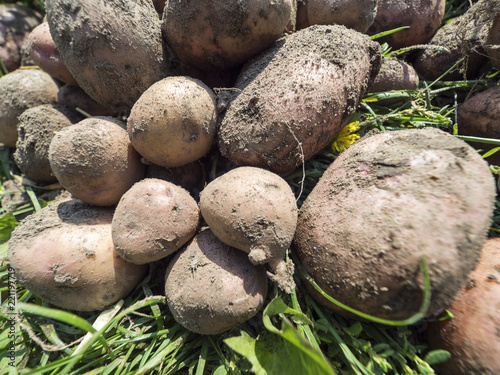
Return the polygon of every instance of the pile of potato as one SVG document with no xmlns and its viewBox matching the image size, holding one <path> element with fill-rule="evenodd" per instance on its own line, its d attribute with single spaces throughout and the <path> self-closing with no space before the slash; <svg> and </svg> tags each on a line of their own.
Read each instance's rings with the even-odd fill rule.
<svg viewBox="0 0 500 375">
<path fill-rule="evenodd" d="M 293 264 L 284 260 L 290 248 L 324 291 L 356 309 L 388 319 L 405 319 L 418 311 L 422 297 L 421 255 L 426 255 L 432 286 L 432 302 L 427 316 L 435 315 L 450 305 L 478 261 L 491 219 L 496 188 L 487 164 L 471 146 L 442 131 L 433 129 L 370 133 L 337 158 L 298 211 L 295 194 L 280 174 L 301 166 L 331 142 L 346 125 L 365 94 L 377 83 L 376 90 L 417 88 L 419 75 L 409 63 L 382 57 L 380 43 L 367 36 L 399 26 L 398 12 L 407 16 L 411 30 L 393 34 L 385 39 L 394 49 L 428 42 L 439 28 L 446 1 L 317 1 L 309 0 L 179 1 L 121 0 L 110 2 L 91 0 L 45 0 L 46 19 L 31 32 L 26 42 L 34 66 L 18 69 L 0 78 L 0 142 L 15 149 L 15 161 L 26 178 L 41 185 L 58 182 L 73 196 L 46 207 L 22 221 L 9 242 L 8 258 L 21 284 L 40 297 L 64 309 L 87 311 L 103 309 L 128 295 L 142 281 L 153 261 L 168 260 L 164 286 L 168 306 L 175 319 L 187 329 L 203 334 L 218 334 L 229 330 L 255 315 L 265 302 L 269 277 L 287 292 L 294 288 Z M 225 172 L 208 178 L 206 163 L 215 156 L 228 163 Z M 487 9 L 499 15 L 499 1 L 490 1 Z M 311 289 L 311 294 L 326 306 L 337 309 Z M 390 70 L 403 80 L 381 78 Z"/>
</svg>

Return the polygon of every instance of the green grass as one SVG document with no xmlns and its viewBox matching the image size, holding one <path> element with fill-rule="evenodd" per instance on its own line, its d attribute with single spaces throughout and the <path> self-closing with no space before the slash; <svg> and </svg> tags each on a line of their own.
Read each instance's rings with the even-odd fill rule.
<svg viewBox="0 0 500 375">
<path fill-rule="evenodd" d="M 295 258 L 297 288 L 290 294 L 283 293 L 271 281 L 265 308 L 256 316 L 230 332 L 214 336 L 203 336 L 187 331 L 175 321 L 168 311 L 162 291 L 166 262 L 156 262 L 146 279 L 126 298 L 107 311 L 87 313 L 60 310 L 39 299 L 16 282 L 13 272 L 5 262 L 0 267 L 2 305 L 0 309 L 0 374 L 197 374 L 245 374 L 252 370 L 258 374 L 309 374 L 434 374 L 433 365 L 448 358 L 448 353 L 443 351 L 429 351 L 420 335 L 427 323 L 424 319 L 410 326 L 405 322 L 384 322 L 380 324 L 368 320 L 347 319 L 317 304 L 306 290 L 307 276 Z M 467 96 L 498 84 L 497 71 L 477 80 L 421 82 L 419 90 L 368 94 L 351 120 L 360 122 L 358 133 L 361 137 L 371 130 L 394 131 L 407 128 L 436 127 L 453 134 L 457 133 L 455 116 L 457 107 Z M 40 198 L 45 192 L 25 180 L 20 191 L 26 194 L 27 200 L 14 206 L 0 208 L 0 258 L 4 258 L 8 238 L 22 216 L 37 211 L 50 202 Z M 330 148 L 326 148 L 300 168 L 282 175 L 297 195 L 299 207 L 328 167 L 338 155 Z M 20 172 L 13 161 L 12 150 L 0 146 L 0 195 L 13 194 L 2 187 L 7 180 L 21 180 Z M 468 7 L 468 1 L 448 1 L 446 21 L 460 14 Z M 490 236 L 500 236 L 500 201 L 497 201 Z M 399 103 L 381 106 L 380 100 L 399 97 Z M 43 9 L 43 1 L 24 1 L 38 10 Z M 215 175 L 226 164 L 214 162 L 211 173 Z M 500 144 L 500 140 L 479 138 L 479 142 Z M 12 343 L 15 347 L 12 367 L 10 355 Z M 492 173 L 498 174 L 499 167 L 491 166 Z"/>
</svg>

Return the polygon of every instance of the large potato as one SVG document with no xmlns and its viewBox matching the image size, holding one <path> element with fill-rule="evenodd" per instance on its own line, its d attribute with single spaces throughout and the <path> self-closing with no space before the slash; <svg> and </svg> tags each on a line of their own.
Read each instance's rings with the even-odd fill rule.
<svg viewBox="0 0 500 375">
<path fill-rule="evenodd" d="M 379 0 L 299 0 L 297 11 L 297 28 L 302 29 L 317 24 L 327 25 L 330 24 L 338 24 L 346 26 L 361 32 L 365 33 L 374 21 L 377 11 L 377 5 Z"/>
<path fill-rule="evenodd" d="M 293 0 L 277 0 L 273 1 L 255 0 L 228 1 L 212 0 L 190 0 L 184 1 L 168 0 L 165 5 L 163 17 L 166 41 L 182 62 L 202 69 L 219 70 L 243 63 L 268 47 L 283 34 L 290 20 L 293 7 Z"/>
<path fill-rule="evenodd" d="M 58 86 L 51 76 L 39 69 L 18 69 L 15 71 L 0 77 L 0 142 L 10 147 L 15 147 L 18 137 L 18 118 L 23 112 L 29 108 L 44 104 L 56 104 L 57 100 Z"/>
<path fill-rule="evenodd" d="M 15 271 L 18 282 L 37 296 L 63 309 L 82 311 L 102 310 L 128 295 L 138 284 L 148 271 L 148 267 L 136 265 L 125 261 L 115 251 L 111 236 L 112 209 L 93 207 L 73 199 L 48 205 L 39 212 L 24 219 L 13 233 L 8 245 L 8 260 Z"/>
<path fill-rule="evenodd" d="M 154 84 L 144 92 L 134 105 L 127 120 L 127 130 L 131 141 L 135 149 L 148 161 L 154 164 L 165 167 L 179 167 L 195 161 L 204 156 L 211 148 L 214 140 L 217 120 L 216 97 L 212 90 L 200 81 L 189 77 L 178 76 L 174 77 L 168 77 Z"/>
<path fill-rule="evenodd" d="M 232 100 L 221 122 L 218 134 L 218 144 L 222 155 L 238 164 L 264 168 L 279 173 L 293 169 L 322 149 L 337 136 L 355 110 L 379 69 L 381 57 L 379 44 L 371 41 L 368 36 L 339 25 L 315 25 L 297 32 L 278 42 L 244 67 L 235 85 L 238 90 L 237 97 Z"/>
<path fill-rule="evenodd" d="M 183 248 L 176 254 L 169 264 L 166 272 L 165 285 L 165 293 L 169 309 L 177 322 L 193 332 L 210 335 L 219 334 L 229 330 L 235 327 L 256 315 L 264 303 L 267 292 L 267 280 L 266 271 L 263 266 L 254 266 L 244 253 L 221 242 L 208 228 L 199 233 Z"/>
<path fill-rule="evenodd" d="M 452 319 L 430 323 L 427 330 L 427 338 L 431 349 L 443 349 L 451 352 L 451 358 L 438 367 L 439 374 L 446 375 L 495 375 L 500 373 L 500 342 L 499 338 L 500 318 L 500 238 L 489 238 L 482 250 L 481 256 L 477 267 L 469 274 L 467 284 L 460 290 L 455 301 L 446 309 L 453 315 Z"/>
<path fill-rule="evenodd" d="M 496 190 L 494 180 L 487 164 L 473 148 L 451 135 L 437 129 L 427 128 L 378 133 L 361 139 L 341 154 L 331 165 L 306 199 L 300 210 L 293 249 L 306 269 L 324 291 L 341 302 L 362 312 L 389 319 L 405 319 L 418 312 L 422 301 L 422 275 L 420 271 L 421 256 L 425 256 L 430 275 L 432 297 L 427 316 L 438 313 L 451 304 L 457 293 L 464 284 L 468 274 L 476 265 L 491 222 Z M 342 310 L 318 295 L 318 300 L 334 309 Z"/>
<path fill-rule="evenodd" d="M 161 259 L 175 252 L 194 236 L 197 230 L 200 217 L 199 210 L 196 202 L 186 190 L 169 182 L 152 178 L 147 178 L 136 183 L 122 196 L 116 208 L 112 223 L 112 235 L 116 250 L 124 259 L 136 264 L 144 264 Z"/>
<path fill-rule="evenodd" d="M 378 0 L 377 14 L 372 24 L 368 30 L 371 35 L 409 25 L 408 29 L 402 30 L 381 38 L 377 39 L 380 43 L 387 42 L 393 49 L 397 49 L 425 43 L 431 39 L 441 25 L 442 20 L 445 13 L 446 0 Z"/>
<path fill-rule="evenodd" d="M 83 115 L 73 109 L 57 105 L 49 104 L 45 104 L 28 109 L 19 116 L 18 133 L 18 138 L 14 155 L 14 159 L 21 172 L 27 177 L 35 182 L 44 183 L 56 182 L 57 180 L 52 171 L 48 157 L 50 144 L 56 133 L 66 127 L 83 120 Z"/>
<path fill-rule="evenodd" d="M 162 38 L 160 20 L 151 0 L 121 0 L 117 1 L 83 0 L 70 1 L 64 0 L 47 0 L 45 4 L 47 19 L 53 39 L 63 61 L 80 86 L 96 101 L 115 110 L 129 110 L 142 93 L 155 82 L 168 75 L 170 68 L 166 51 Z"/>
<path fill-rule="evenodd" d="M 57 133 L 52 140 L 49 147 L 49 160 L 52 171 L 61 185 L 69 191 L 76 197 L 89 204 L 101 206 L 109 206 L 117 204 L 124 193 L 135 183 L 143 178 L 145 174 L 145 165 L 141 163 L 140 156 L 131 145 L 125 128 L 126 124 L 117 118 L 109 117 L 92 117 L 83 120 L 76 124 L 66 127 Z"/>
</svg>

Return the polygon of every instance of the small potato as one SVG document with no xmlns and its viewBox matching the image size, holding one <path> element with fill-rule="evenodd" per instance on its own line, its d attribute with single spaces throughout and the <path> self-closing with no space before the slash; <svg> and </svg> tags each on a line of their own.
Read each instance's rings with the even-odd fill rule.
<svg viewBox="0 0 500 375">
<path fill-rule="evenodd" d="M 205 175 L 204 168 L 201 162 L 196 161 L 180 167 L 172 168 L 167 168 L 155 165 L 156 164 L 148 164 L 146 168 L 146 178 L 155 178 L 167 181 L 179 186 L 190 192 L 193 196 L 197 197 L 203 186 L 205 181 Z"/>
<path fill-rule="evenodd" d="M 30 56 L 36 66 L 46 72 L 54 78 L 62 82 L 73 85 L 77 85 L 77 82 L 64 64 L 61 58 L 50 33 L 49 25 L 47 22 L 43 22 L 34 29 L 33 29 L 28 38 L 27 42 L 27 46 Z"/>
<path fill-rule="evenodd" d="M 338 24 L 343 25 L 363 33 L 365 33 L 374 21 L 377 11 L 377 5 L 379 0 L 299 0 L 297 11 L 297 28 L 302 29 L 317 24 L 325 25 Z"/>
<path fill-rule="evenodd" d="M 422 302 L 422 274 L 420 270 L 421 258 L 425 255 L 431 283 L 431 300 L 427 316 L 438 313 L 450 305 L 465 282 L 468 274 L 476 265 L 491 222 L 496 192 L 493 176 L 487 164 L 473 148 L 450 134 L 434 128 L 425 128 L 373 133 L 362 138 L 347 149 L 332 163 L 301 206 L 292 250 L 319 286 L 332 297 L 353 308 L 378 317 L 395 320 L 406 319 L 418 312 Z M 316 300 L 336 311 L 347 313 L 324 298 L 307 283 Z"/>
<path fill-rule="evenodd" d="M 176 254 L 169 264 L 166 272 L 165 283 L 165 293 L 169 309 L 176 321 L 187 329 L 200 334 L 215 335 L 228 331 L 256 315 L 264 303 L 267 292 L 267 280 L 266 271 L 263 266 L 256 266 L 252 264 L 244 253 L 221 242 L 208 228 L 199 233 L 183 248 Z"/>
<path fill-rule="evenodd" d="M 83 115 L 73 109 L 57 105 L 45 104 L 28 109 L 19 116 L 18 132 L 19 134 L 14 155 L 14 159 L 17 165 L 23 174 L 31 180 L 40 183 L 52 183 L 58 181 L 51 169 L 48 155 L 50 143 L 57 132 L 64 128 L 83 120 Z"/>
<path fill-rule="evenodd" d="M 114 209 L 93 207 L 74 199 L 48 205 L 38 212 L 25 218 L 14 231 L 8 245 L 8 260 L 15 271 L 18 282 L 37 296 L 58 307 L 69 310 L 86 311 L 102 310 L 128 295 L 146 275 L 149 266 L 139 266 L 125 261 L 115 252 L 111 236 L 111 222 Z"/>
<path fill-rule="evenodd" d="M 58 104 L 69 108 L 80 109 L 92 116 L 111 116 L 118 117 L 119 113 L 98 103 L 87 94 L 81 87 L 64 83 L 60 88 L 57 96 Z"/>
<path fill-rule="evenodd" d="M 292 0 L 278 0 L 272 1 L 252 0 L 232 1 L 208 0 L 191 0 L 187 1 L 167 0 L 163 15 L 166 42 L 170 46 L 181 61 L 198 68 L 208 70 L 221 70 L 244 63 L 268 47 L 284 33 L 290 20 L 294 5 Z"/>
<path fill-rule="evenodd" d="M 488 239 L 483 248 L 478 265 L 468 276 L 469 281 L 459 292 L 456 299 L 447 309 L 454 317 L 448 320 L 430 323 L 427 330 L 427 341 L 432 349 L 443 349 L 450 352 L 451 358 L 438 366 L 439 374 L 446 375 L 495 375 L 500 374 L 500 254 L 500 238 L 496 237 Z"/>
<path fill-rule="evenodd" d="M 179 167 L 198 160 L 211 149 L 213 142 L 217 120 L 216 103 L 215 94 L 202 82 L 189 77 L 178 76 L 174 77 L 168 77 L 156 83 L 146 90 L 134 105 L 127 121 L 127 130 L 131 141 L 134 147 L 147 161 L 163 167 Z"/>
<path fill-rule="evenodd" d="M 0 77 L 0 142 L 9 147 L 15 147 L 18 137 L 18 118 L 23 112 L 29 108 L 44 104 L 56 104 L 57 100 L 58 86 L 51 76 L 39 69 L 19 69 L 15 71 Z"/>
<path fill-rule="evenodd" d="M 122 196 L 116 208 L 112 223 L 112 235 L 116 250 L 123 259 L 136 264 L 144 264 L 161 259 L 175 252 L 194 236 L 198 227 L 200 215 L 196 201 L 189 194 L 186 190 L 169 182 L 157 179 L 146 178 L 136 183 Z"/>
<path fill-rule="evenodd" d="M 380 92 L 394 90 L 417 90 L 419 83 L 419 78 L 417 73 L 411 65 L 399 59 L 391 57 L 384 57 L 380 69 L 373 83 L 370 88 L 369 92 Z"/>
<path fill-rule="evenodd" d="M 410 26 L 408 28 L 377 39 L 381 43 L 387 42 L 393 49 L 397 49 L 426 43 L 431 39 L 441 25 L 442 20 L 445 12 L 446 0 L 378 0 L 377 13 L 373 23 L 368 30 L 369 35 L 377 34 L 386 31 L 405 26 Z"/>
<path fill-rule="evenodd" d="M 140 156 L 132 146 L 125 129 L 126 125 L 123 121 L 112 117 L 92 117 L 63 129 L 54 136 L 49 148 L 49 161 L 53 172 L 59 182 L 76 197 L 87 203 L 99 206 L 109 206 L 117 204 L 123 194 L 136 182 L 142 179 L 145 173 L 145 165 L 141 163 Z"/>
<path fill-rule="evenodd" d="M 297 220 L 297 207 L 294 194 L 287 182 L 278 175 L 263 169 L 252 167 L 239 167 L 228 172 L 210 182 L 203 190 L 200 195 L 200 206 L 201 214 L 212 231 L 219 239 L 230 246 L 241 250 L 247 253 L 250 260 L 253 264 L 262 264 L 271 262 L 278 263 L 284 260 L 285 253 L 292 241 L 295 231 Z"/>
</svg>

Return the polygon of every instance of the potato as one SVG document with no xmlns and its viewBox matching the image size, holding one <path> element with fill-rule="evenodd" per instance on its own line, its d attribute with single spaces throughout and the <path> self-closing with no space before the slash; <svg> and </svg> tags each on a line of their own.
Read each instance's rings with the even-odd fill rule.
<svg viewBox="0 0 500 375">
<path fill-rule="evenodd" d="M 500 69 L 500 12 L 497 13 L 495 18 L 492 22 L 486 41 L 485 48 L 487 54 L 494 68 Z"/>
<path fill-rule="evenodd" d="M 411 65 L 404 61 L 393 57 L 384 57 L 380 69 L 374 81 L 369 90 L 371 92 L 379 92 L 395 90 L 417 90 L 419 83 L 419 78 L 417 73 Z"/>
<path fill-rule="evenodd" d="M 27 42 L 27 46 L 30 56 L 36 66 L 46 72 L 54 78 L 65 83 L 73 85 L 77 85 L 76 81 L 63 62 L 56 47 L 51 35 L 48 22 L 43 22 L 30 32 Z"/>
<path fill-rule="evenodd" d="M 58 182 L 52 171 L 48 157 L 50 144 L 55 134 L 62 129 L 83 120 L 83 115 L 72 109 L 58 105 L 49 104 L 45 104 L 28 109 L 22 113 L 19 118 L 18 131 L 18 138 L 14 155 L 14 159 L 17 165 L 23 174 L 31 180 L 40 183 L 49 183 Z"/>
<path fill-rule="evenodd" d="M 186 1 L 168 0 L 165 5 L 163 16 L 166 42 L 170 46 L 181 61 L 198 68 L 208 70 L 220 70 L 243 63 L 268 47 L 283 34 L 289 22 L 293 7 L 293 0 L 264 1 L 260 0 L 228 1 L 209 0 L 192 0 Z"/>
<path fill-rule="evenodd" d="M 172 254 L 180 248 L 196 234 L 200 216 L 196 201 L 189 194 L 186 190 L 169 182 L 157 179 L 148 178 L 140 181 L 133 185 L 121 198 L 116 208 L 112 223 L 112 235 L 114 244 L 119 255 L 127 261 L 137 264 L 144 264 L 158 260 Z"/>
<path fill-rule="evenodd" d="M 31 31 L 41 23 L 41 16 L 28 7 L 20 3 L 15 4 L 0 4 L 0 58 L 8 72 L 12 72 L 21 66 L 21 62 L 22 58 L 21 51 L 23 43 L 28 37 Z"/>
<path fill-rule="evenodd" d="M 500 86 L 495 86 L 474 95 L 466 100 L 458 107 L 457 116 L 458 134 L 486 138 L 500 138 Z M 472 142 L 469 144 L 478 149 L 488 151 L 498 146 L 482 143 Z M 491 164 L 500 165 L 500 153 L 496 153 L 485 159 Z"/>
<path fill-rule="evenodd" d="M 427 80 L 435 80 L 452 68 L 460 59 L 465 58 L 455 69 L 444 76 L 445 80 L 458 80 L 466 78 L 470 79 L 478 76 L 480 68 L 486 63 L 488 59 L 484 48 L 487 43 L 488 35 L 493 26 L 495 15 L 500 14 L 500 0 L 481 0 L 474 4 L 463 14 L 441 27 L 428 44 L 433 48 L 425 49 L 418 53 L 414 63 L 415 70 Z M 435 46 L 442 47 L 436 50 Z"/>
<path fill-rule="evenodd" d="M 37 213 L 26 218 L 14 231 L 8 245 L 8 259 L 15 272 L 18 282 L 37 296 L 58 307 L 71 310 L 84 311 L 102 310 L 126 296 L 134 289 L 147 273 L 149 267 L 136 265 L 125 261 L 115 252 L 111 236 L 112 209 L 92 207 L 76 199 L 72 199 L 48 205 Z"/>
<path fill-rule="evenodd" d="M 446 0 L 378 0 L 377 14 L 372 24 L 368 30 L 368 34 L 372 35 L 398 28 L 404 26 L 409 26 L 409 28 L 377 39 L 380 43 L 387 42 L 392 49 L 397 49 L 426 43 L 431 39 L 441 25 L 442 20 L 445 13 Z"/>
<path fill-rule="evenodd" d="M 145 173 L 145 165 L 141 163 L 140 156 L 131 145 L 125 128 L 126 124 L 117 118 L 107 117 L 91 117 L 63 129 L 55 135 L 49 147 L 49 161 L 53 172 L 60 184 L 76 197 L 89 204 L 100 206 L 109 206 L 117 204 L 124 193 L 136 182 L 142 179 Z"/>
<path fill-rule="evenodd" d="M 210 150 L 214 139 L 217 120 L 216 101 L 215 94 L 202 82 L 188 77 L 178 76 L 176 77 L 168 77 L 149 87 L 134 105 L 127 120 L 127 130 L 131 141 L 134 147 L 147 161 L 163 167 L 179 167 L 198 160 Z"/>
<path fill-rule="evenodd" d="M 118 117 L 119 113 L 98 103 L 87 94 L 81 87 L 64 83 L 60 88 L 57 95 L 57 101 L 59 105 L 65 106 L 70 108 L 79 109 L 92 116 L 107 116 Z"/>
<path fill-rule="evenodd" d="M 57 104 L 57 98 L 58 86 L 51 76 L 39 69 L 20 69 L 0 77 L 0 142 L 9 147 L 15 147 L 17 141 L 18 135 L 17 127 L 18 123 L 18 118 L 23 112 L 29 108 L 44 104 Z"/>
<path fill-rule="evenodd" d="M 315 25 L 290 35 L 244 66 L 235 85 L 237 96 L 231 102 L 221 121 L 217 137 L 218 146 L 223 156 L 238 164 L 263 168 L 279 173 L 294 169 L 329 144 L 339 133 L 348 121 L 379 70 L 381 56 L 379 44 L 370 40 L 368 36 L 339 25 Z"/>
<path fill-rule="evenodd" d="M 204 185 L 205 179 L 205 175 L 204 168 L 201 162 L 196 161 L 180 167 L 172 168 L 167 168 L 155 165 L 156 164 L 148 164 L 146 167 L 146 178 L 156 178 L 170 182 L 183 188 L 189 192 L 194 196 L 198 197 L 199 193 Z"/>
<path fill-rule="evenodd" d="M 302 29 L 317 24 L 326 25 L 337 24 L 344 25 L 360 32 L 365 33 L 374 21 L 377 11 L 377 4 L 379 0 L 299 0 L 297 11 L 297 28 Z"/>
<path fill-rule="evenodd" d="M 200 334 L 213 335 L 225 332 L 235 327 L 256 315 L 263 305 L 267 292 L 267 282 L 266 271 L 263 266 L 254 266 L 244 253 L 225 244 L 216 238 L 208 228 L 199 233 L 183 248 L 177 252 L 167 268 L 165 279 L 165 293 L 169 309 L 176 321 L 187 329 Z"/>
<path fill-rule="evenodd" d="M 263 169 L 252 167 L 240 167 L 229 171 L 211 182 L 201 191 L 199 203 L 201 214 L 211 230 L 219 239 L 230 246 L 246 252 L 252 264 L 259 264 L 270 263 L 272 268 L 277 269 L 284 266 L 285 254 L 293 239 L 297 222 L 297 206 L 293 192 L 287 182 L 278 175 Z"/>
<path fill-rule="evenodd" d="M 65 0 L 47 0 L 45 4 L 47 19 L 53 39 L 63 61 L 78 83 L 92 98 L 101 104 L 114 110 L 128 111 L 143 92 L 151 85 L 169 74 L 168 56 L 162 39 L 160 19 L 150 0 L 123 0 L 108 2 L 96 0 L 77 0 L 69 2 Z"/>
<path fill-rule="evenodd" d="M 426 128 L 376 133 L 361 139 L 341 154 L 330 166 L 301 206 L 294 242 L 293 250 L 305 268 L 323 290 L 339 301 L 362 312 L 388 319 L 406 319 L 418 312 L 422 302 L 423 287 L 420 267 L 422 255 L 426 257 L 431 283 L 431 302 L 426 316 L 432 316 L 449 306 L 466 280 L 468 274 L 476 265 L 491 222 L 496 190 L 494 180 L 487 164 L 474 149 L 455 137 L 436 128 Z M 320 302 L 342 313 L 346 312 L 312 291 Z"/>
<path fill-rule="evenodd" d="M 500 373 L 500 342 L 499 338 L 500 316 L 500 238 L 489 238 L 483 248 L 478 265 L 469 275 L 467 284 L 460 290 L 455 301 L 446 309 L 454 316 L 450 320 L 431 322 L 427 329 L 427 341 L 432 349 L 443 349 L 451 352 L 451 359 L 439 365 L 438 370 L 441 375 L 494 375 Z"/>
</svg>

